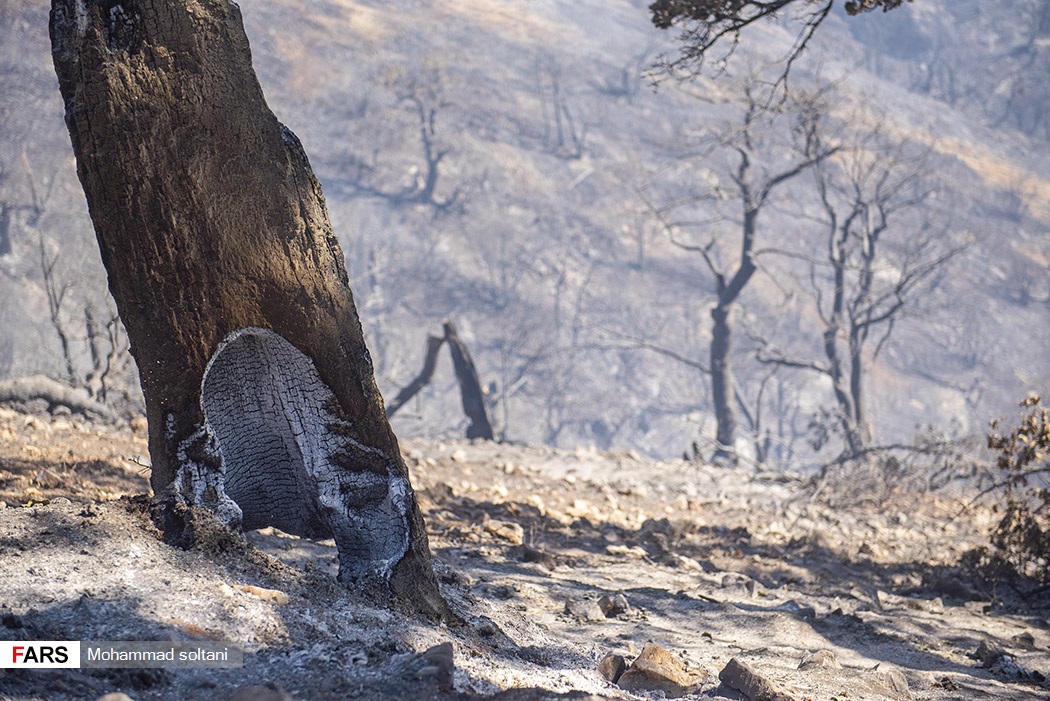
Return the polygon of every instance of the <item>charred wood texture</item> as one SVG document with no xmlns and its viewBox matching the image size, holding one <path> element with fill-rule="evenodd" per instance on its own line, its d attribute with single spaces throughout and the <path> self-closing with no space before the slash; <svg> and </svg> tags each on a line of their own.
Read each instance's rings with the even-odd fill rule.
<svg viewBox="0 0 1050 701">
<path fill-rule="evenodd" d="M 159 501 L 208 507 L 228 524 L 255 527 L 270 524 L 308 536 L 333 535 L 340 550 L 340 579 L 381 585 L 415 609 L 442 616 L 446 611 L 433 575 L 428 544 L 398 445 L 386 418 L 335 234 L 331 228 L 321 189 L 298 139 L 269 110 L 254 72 L 238 6 L 228 0 L 53 0 L 50 25 L 54 60 L 77 165 L 113 294 L 130 339 L 146 401 L 153 488 Z"/>
<path fill-rule="evenodd" d="M 443 336 L 428 336 L 423 366 L 419 374 L 414 380 L 403 388 L 387 407 L 387 417 L 391 417 L 424 387 L 432 380 L 441 346 L 447 342 L 449 346 L 453 366 L 460 389 L 462 405 L 468 421 L 466 437 L 470 439 L 494 440 L 494 433 L 477 371 L 465 342 L 461 339 L 453 322 L 447 319 L 443 325 Z"/>
<path fill-rule="evenodd" d="M 424 363 L 419 375 L 409 384 L 405 386 L 387 406 L 386 411 L 388 418 L 393 416 L 396 412 L 416 395 L 424 387 L 430 382 L 435 371 L 439 351 L 445 340 L 444 336 L 428 336 L 424 359 Z"/>
<path fill-rule="evenodd" d="M 469 422 L 466 432 L 466 438 L 490 440 L 494 437 L 490 419 L 489 419 L 479 378 L 471 356 L 465 344 L 460 338 L 457 330 L 452 321 L 446 320 L 443 326 L 445 337 L 449 345 L 454 368 L 461 390 L 462 405 Z"/>
</svg>

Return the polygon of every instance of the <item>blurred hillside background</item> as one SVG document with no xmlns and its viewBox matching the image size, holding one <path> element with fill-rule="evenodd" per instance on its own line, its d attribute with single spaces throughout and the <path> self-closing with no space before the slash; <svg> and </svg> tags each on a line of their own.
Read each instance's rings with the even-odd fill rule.
<svg viewBox="0 0 1050 701">
<path fill-rule="evenodd" d="M 915 435 L 981 435 L 992 417 L 1011 414 L 1018 398 L 1047 386 L 1050 301 L 1050 5 L 1040 0 L 918 0 L 886 15 L 830 16 L 790 75 L 794 95 L 820 93 L 815 102 L 748 114 L 747 85 L 755 95 L 795 39 L 790 27 L 764 23 L 740 44 L 725 73 L 651 87 L 649 69 L 676 51 L 675 34 L 653 29 L 645 0 L 394 0 L 242 0 L 258 76 L 274 113 L 300 137 L 323 186 L 384 395 L 389 400 L 420 371 L 426 337 L 452 318 L 472 353 L 500 434 L 510 441 L 625 450 L 661 458 L 712 452 L 715 430 L 708 366 L 717 269 L 731 271 L 739 262 L 741 152 L 747 151 L 752 181 L 764 182 L 805 162 L 807 125 L 818 125 L 821 142 L 841 150 L 822 167 L 809 167 L 771 188 L 757 221 L 756 272 L 736 303 L 731 359 L 736 377 L 739 452 L 774 464 L 817 465 L 843 451 L 824 347 L 833 270 L 828 264 L 829 212 L 820 195 L 821 181 L 845 219 L 852 186 L 859 180 L 885 195 L 887 218 L 870 282 L 892 316 L 874 326 L 864 346 L 866 417 L 874 444 L 908 443 Z M 82 386 L 113 404 L 136 404 L 137 382 L 110 299 L 74 164 L 51 60 L 44 0 L 0 0 L 0 379 L 41 374 Z M 442 355 L 434 381 L 392 419 L 400 436 L 462 436 L 465 424 L 449 359 Z"/>
</svg>

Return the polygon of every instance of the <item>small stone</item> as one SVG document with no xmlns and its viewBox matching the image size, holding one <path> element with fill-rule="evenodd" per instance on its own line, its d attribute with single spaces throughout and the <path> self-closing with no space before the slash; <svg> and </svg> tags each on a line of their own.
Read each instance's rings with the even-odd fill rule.
<svg viewBox="0 0 1050 701">
<path fill-rule="evenodd" d="M 130 697 L 125 694 L 117 692 L 118 693 L 110 693 L 98 698 L 97 701 L 135 701 Z"/>
<path fill-rule="evenodd" d="M 820 650 L 804 656 L 798 667 L 799 670 L 815 669 L 819 668 L 828 669 L 841 669 L 841 665 L 830 650 Z"/>
<path fill-rule="evenodd" d="M 264 686 L 255 686 L 245 687 L 237 691 L 229 697 L 227 701 L 293 701 L 292 698 L 281 686 L 271 682 Z"/>
<path fill-rule="evenodd" d="M 643 548 L 636 546 L 612 545 L 606 546 L 606 553 L 615 556 L 623 556 L 632 559 L 644 559 L 648 554 Z"/>
<path fill-rule="evenodd" d="M 625 596 L 621 593 L 611 595 L 607 594 L 602 596 L 598 601 L 598 605 L 606 618 L 612 618 L 625 613 L 629 610 L 629 605 Z"/>
<path fill-rule="evenodd" d="M 776 607 L 772 610 L 785 612 L 803 620 L 816 618 L 816 613 L 813 607 L 803 605 L 794 600 L 789 601 Z"/>
<path fill-rule="evenodd" d="M 475 629 L 478 634 L 483 637 L 491 637 L 500 632 L 498 627 L 490 618 L 483 618 L 476 624 Z"/>
<path fill-rule="evenodd" d="M 995 642 L 987 640 L 980 643 L 973 656 L 981 662 L 983 667 L 990 667 L 998 659 L 1006 655 L 1005 650 Z"/>
<path fill-rule="evenodd" d="M 604 620 L 606 617 L 598 603 L 592 600 L 580 598 L 568 600 L 565 605 L 565 612 L 581 620 L 591 622 Z"/>
<path fill-rule="evenodd" d="M 868 689 L 882 697 L 907 701 L 912 698 L 907 680 L 903 672 L 898 669 L 872 671 L 869 676 L 867 685 Z"/>
<path fill-rule="evenodd" d="M 622 654 L 610 653 L 603 658 L 598 665 L 597 670 L 603 678 L 612 683 L 617 683 L 627 668 L 626 660 Z"/>
<path fill-rule="evenodd" d="M 1035 650 L 1036 648 L 1034 635 L 1030 632 L 1026 631 L 1014 636 L 1011 639 L 1013 643 L 1022 648 L 1029 650 Z"/>
<path fill-rule="evenodd" d="M 490 533 L 506 540 L 515 545 L 521 545 L 524 541 L 524 528 L 519 524 L 506 521 L 501 521 L 492 519 L 485 522 L 485 530 Z"/>
<path fill-rule="evenodd" d="M 277 590 L 258 587 L 250 585 L 241 585 L 236 588 L 257 597 L 265 601 L 270 601 L 279 605 L 283 605 L 289 603 L 290 597 L 284 592 Z"/>
<path fill-rule="evenodd" d="M 553 556 L 542 550 L 525 545 L 521 545 L 517 553 L 518 559 L 524 562 L 538 564 L 549 570 L 553 570 L 556 566 L 556 562 Z"/>
<path fill-rule="evenodd" d="M 708 675 L 690 671 L 678 660 L 666 650 L 653 644 L 646 644 L 638 657 L 622 675 L 617 683 L 620 688 L 630 691 L 661 691 L 669 698 L 679 698 L 698 690 Z"/>
<path fill-rule="evenodd" d="M 454 670 L 454 650 L 451 642 L 445 642 L 426 650 L 422 655 L 423 661 L 427 664 L 417 672 L 417 679 L 433 679 L 438 689 L 442 691 L 449 691 L 453 688 Z"/>
</svg>

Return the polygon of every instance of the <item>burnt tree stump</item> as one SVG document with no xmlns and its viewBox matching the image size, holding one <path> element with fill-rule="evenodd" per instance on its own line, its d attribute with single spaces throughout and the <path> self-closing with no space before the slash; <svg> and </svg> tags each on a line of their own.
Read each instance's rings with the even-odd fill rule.
<svg viewBox="0 0 1050 701">
<path fill-rule="evenodd" d="M 385 415 L 336 236 L 332 231 L 321 190 L 298 138 L 270 112 L 255 74 L 239 8 L 228 0 L 53 0 L 50 23 L 53 56 L 77 165 L 112 292 L 130 338 L 147 406 L 153 490 L 160 504 L 205 506 L 230 525 L 251 528 L 271 525 L 304 537 L 334 537 L 339 550 L 340 580 L 381 585 L 412 608 L 439 617 L 448 613 L 436 585 L 423 523 L 396 440 Z"/>
</svg>

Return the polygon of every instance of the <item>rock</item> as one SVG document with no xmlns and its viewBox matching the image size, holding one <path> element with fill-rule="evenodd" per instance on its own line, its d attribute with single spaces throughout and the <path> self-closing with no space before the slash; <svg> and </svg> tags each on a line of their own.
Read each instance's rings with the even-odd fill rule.
<svg viewBox="0 0 1050 701">
<path fill-rule="evenodd" d="M 145 434 L 148 430 L 148 423 L 145 417 L 141 416 L 137 416 L 129 419 L 129 426 L 132 431 L 137 434 Z"/>
<path fill-rule="evenodd" d="M 1016 645 L 1027 650 L 1035 650 L 1036 648 L 1034 635 L 1030 632 L 1026 631 L 1012 637 L 1011 641 Z"/>
<path fill-rule="evenodd" d="M 638 657 L 622 675 L 617 683 L 620 688 L 630 691 L 661 691 L 669 698 L 678 698 L 697 691 L 707 679 L 706 673 L 693 673 L 666 650 L 653 644 L 646 644 Z"/>
<path fill-rule="evenodd" d="M 959 600 L 966 601 L 982 601 L 983 597 L 957 577 L 940 576 L 936 576 L 927 580 L 926 587 L 936 593 Z"/>
<path fill-rule="evenodd" d="M 982 641 L 972 656 L 981 662 L 982 666 L 986 668 L 991 667 L 996 660 L 1006 655 L 1005 650 L 996 643 L 990 640 Z"/>
<path fill-rule="evenodd" d="M 491 637 L 497 635 L 500 631 L 499 627 L 490 619 L 486 617 L 482 617 L 475 626 L 475 630 L 481 637 Z"/>
<path fill-rule="evenodd" d="M 126 694 L 117 692 L 118 693 L 110 693 L 98 698 L 97 701 L 133 701 L 135 700 L 128 696 Z"/>
<path fill-rule="evenodd" d="M 876 670 L 867 674 L 866 685 L 868 690 L 884 698 L 906 701 L 912 698 L 907 680 L 903 672 L 897 669 L 889 669 L 887 670 Z"/>
<path fill-rule="evenodd" d="M 226 700 L 228 701 L 293 701 L 291 696 L 279 685 L 271 682 L 263 686 L 255 686 L 245 687 L 237 691 Z"/>
<path fill-rule="evenodd" d="M 605 619 L 606 617 L 598 603 L 592 600 L 580 598 L 576 598 L 567 600 L 565 607 L 565 611 L 576 618 L 585 621 L 600 621 Z"/>
<path fill-rule="evenodd" d="M 283 605 L 289 603 L 290 599 L 287 593 L 278 590 L 262 588 L 250 585 L 239 585 L 237 589 L 255 596 L 265 601 L 270 601 L 279 605 Z"/>
<path fill-rule="evenodd" d="M 825 669 L 841 669 L 841 665 L 830 650 L 820 650 L 804 656 L 798 667 L 799 670 L 816 669 L 820 668 Z"/>
<path fill-rule="evenodd" d="M 614 545 L 606 546 L 606 553 L 615 556 L 622 556 L 634 559 L 644 559 L 648 554 L 643 548 L 636 546 Z"/>
<path fill-rule="evenodd" d="M 606 618 L 613 618 L 629 611 L 629 605 L 625 596 L 621 593 L 611 595 L 607 594 L 602 596 L 598 601 L 598 605 Z"/>
<path fill-rule="evenodd" d="M 598 665 L 597 670 L 603 678 L 612 683 L 617 683 L 627 668 L 626 660 L 622 654 L 610 653 L 604 657 Z"/>
<path fill-rule="evenodd" d="M 772 610 L 788 613 L 796 617 L 804 620 L 809 619 L 813 619 L 817 616 L 814 607 L 803 605 L 794 600 L 789 601 L 776 607 Z"/>
<path fill-rule="evenodd" d="M 435 682 L 438 689 L 442 691 L 449 691 L 453 688 L 454 670 L 454 659 L 453 646 L 451 642 L 445 642 L 426 650 L 422 655 L 423 660 L 426 664 L 416 672 L 417 679 L 431 679 Z"/>
<path fill-rule="evenodd" d="M 517 550 L 516 556 L 520 561 L 528 563 L 536 563 L 549 570 L 553 570 L 556 566 L 556 562 L 553 556 L 543 550 L 525 545 L 521 545 Z"/>
<path fill-rule="evenodd" d="M 742 693 L 752 701 L 794 701 L 794 697 L 778 688 L 772 681 L 761 675 L 749 666 L 736 658 L 732 658 L 719 674 L 719 679 L 727 686 Z"/>
<path fill-rule="evenodd" d="M 516 523 L 491 519 L 485 523 L 485 530 L 490 533 L 506 540 L 515 545 L 522 545 L 524 541 L 524 530 L 522 526 Z"/>
</svg>

